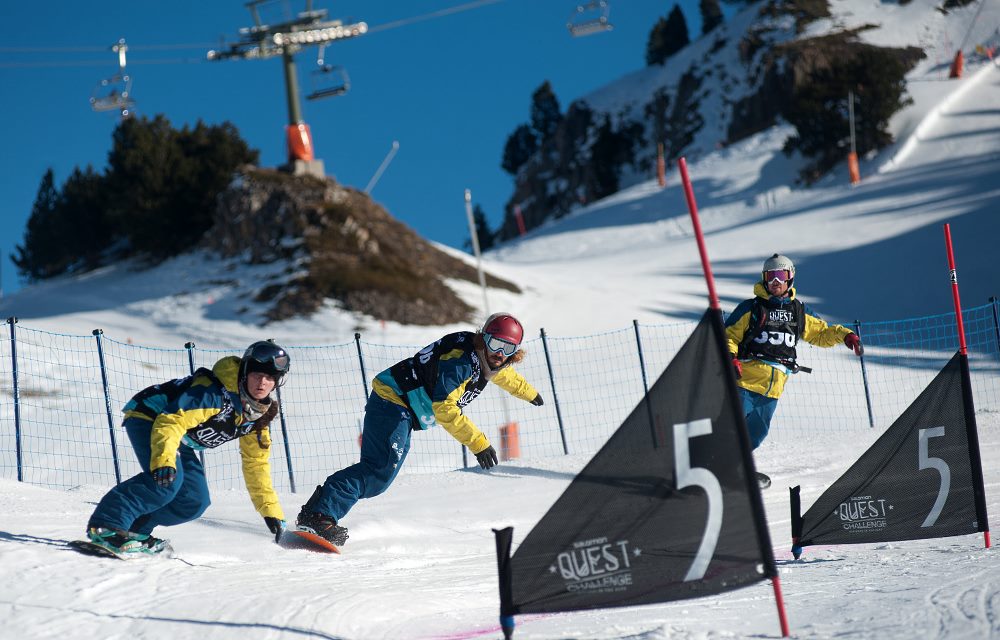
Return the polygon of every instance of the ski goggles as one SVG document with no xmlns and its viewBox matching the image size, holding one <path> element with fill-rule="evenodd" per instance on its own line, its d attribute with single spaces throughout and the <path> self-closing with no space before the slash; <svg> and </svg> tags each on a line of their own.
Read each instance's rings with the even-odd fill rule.
<svg viewBox="0 0 1000 640">
<path fill-rule="evenodd" d="M 788 282 L 791 278 L 791 273 L 787 270 L 770 270 L 765 272 L 765 276 L 764 280 L 767 284 L 777 279 L 780 282 Z"/>
<path fill-rule="evenodd" d="M 290 365 L 290 357 L 283 349 L 277 348 L 270 349 L 264 348 L 258 348 L 253 350 L 248 354 L 249 358 L 264 366 L 270 365 L 274 372 L 282 375 L 288 372 Z"/>
<path fill-rule="evenodd" d="M 503 354 L 506 357 L 512 357 L 517 351 L 519 346 L 511 342 L 494 336 L 488 333 L 484 333 L 483 336 L 486 347 L 490 352 Z"/>
</svg>

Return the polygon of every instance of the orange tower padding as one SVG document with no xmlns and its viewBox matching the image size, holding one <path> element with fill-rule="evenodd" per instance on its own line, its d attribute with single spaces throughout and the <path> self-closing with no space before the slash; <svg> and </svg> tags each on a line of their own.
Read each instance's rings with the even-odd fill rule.
<svg viewBox="0 0 1000 640">
<path fill-rule="evenodd" d="M 849 152 L 847 160 L 851 185 L 858 184 L 860 181 L 859 165 L 857 155 L 855 152 Z"/>
<path fill-rule="evenodd" d="M 666 183 L 665 174 L 665 167 L 664 148 L 662 143 L 658 143 L 657 148 L 657 179 L 660 187 L 664 187 Z"/>
<path fill-rule="evenodd" d="M 950 69 L 949 78 L 959 78 L 962 76 L 964 61 L 963 53 L 960 49 L 956 54 Z"/>
<path fill-rule="evenodd" d="M 519 437 L 519 430 L 518 423 L 514 422 L 510 422 L 500 427 L 500 459 L 503 461 L 520 458 Z"/>
<path fill-rule="evenodd" d="M 308 125 L 304 123 L 298 123 L 297 125 L 286 125 L 286 135 L 288 151 L 288 157 L 290 162 L 297 160 L 310 161 L 314 160 L 314 153 L 310 130 Z"/>
</svg>

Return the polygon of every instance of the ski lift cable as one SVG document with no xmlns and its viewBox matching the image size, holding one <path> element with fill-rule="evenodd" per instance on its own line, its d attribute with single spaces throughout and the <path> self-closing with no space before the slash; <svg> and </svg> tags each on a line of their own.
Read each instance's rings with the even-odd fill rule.
<svg viewBox="0 0 1000 640">
<path fill-rule="evenodd" d="M 474 0 L 474 1 L 424 14 L 369 27 L 368 33 L 384 31 L 475 9 L 492 4 L 496 4 L 505 0 Z M 50 54 L 104 52 L 108 51 L 108 46 L 83 46 L 77 47 L 39 46 L 37 47 L 0 47 L 0 53 Z M 0 68 L 30 68 L 63 67 L 106 66 L 108 61 L 102 60 L 47 61 L 43 62 L 0 62 Z M 217 42 L 205 44 L 183 44 L 129 45 L 129 51 L 205 50 L 218 46 Z M 207 62 L 202 56 L 195 58 L 145 59 L 129 59 L 129 65 L 170 64 L 199 64 Z"/>
<path fill-rule="evenodd" d="M 474 9 L 491 4 L 496 4 L 504 0 L 476 0 L 464 4 L 420 15 L 402 19 L 380 25 L 369 27 L 368 32 L 370 34 L 375 32 L 388 30 L 419 22 L 438 18 Z"/>
</svg>

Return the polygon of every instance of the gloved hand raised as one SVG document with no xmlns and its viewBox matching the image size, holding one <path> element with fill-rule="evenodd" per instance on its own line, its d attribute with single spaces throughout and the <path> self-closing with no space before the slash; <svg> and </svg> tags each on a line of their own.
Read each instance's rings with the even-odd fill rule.
<svg viewBox="0 0 1000 640">
<path fill-rule="evenodd" d="M 742 364 L 736 357 L 732 357 L 732 363 L 733 367 L 736 378 L 739 379 L 742 377 Z"/>
<path fill-rule="evenodd" d="M 278 541 L 281 535 L 287 527 L 286 521 L 273 517 L 264 517 L 265 522 L 267 527 L 272 534 L 274 534 L 276 543 Z"/>
<path fill-rule="evenodd" d="M 544 403 L 542 396 L 538 393 L 535 398 L 530 401 L 531 404 L 535 406 L 542 406 Z"/>
<path fill-rule="evenodd" d="M 855 354 L 860 357 L 865 352 L 859 336 L 855 333 L 852 332 L 845 335 L 844 342 L 847 347 L 854 350 Z"/>
<path fill-rule="evenodd" d="M 156 485 L 162 488 L 166 488 L 172 485 L 176 477 L 176 469 L 169 467 L 161 467 L 151 471 L 151 474 Z"/>
<path fill-rule="evenodd" d="M 483 469 L 490 469 L 498 464 L 498 459 L 497 454 L 493 446 L 491 445 L 481 452 L 475 455 L 478 462 Z"/>
</svg>

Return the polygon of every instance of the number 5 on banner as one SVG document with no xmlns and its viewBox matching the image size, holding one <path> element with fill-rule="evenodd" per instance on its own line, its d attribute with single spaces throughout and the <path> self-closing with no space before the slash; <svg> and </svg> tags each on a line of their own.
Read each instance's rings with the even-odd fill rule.
<svg viewBox="0 0 1000 640">
<path fill-rule="evenodd" d="M 687 423 L 675 424 L 673 428 L 675 460 L 678 490 L 691 486 L 699 486 L 705 491 L 708 501 L 708 509 L 705 531 L 694 560 L 685 577 L 684 582 L 700 580 L 706 572 L 717 544 L 722 523 L 723 500 L 720 483 L 714 474 L 708 469 L 697 467 L 691 467 L 689 445 L 690 438 L 712 434 L 712 427 L 710 419 L 700 419 Z"/>
</svg>

